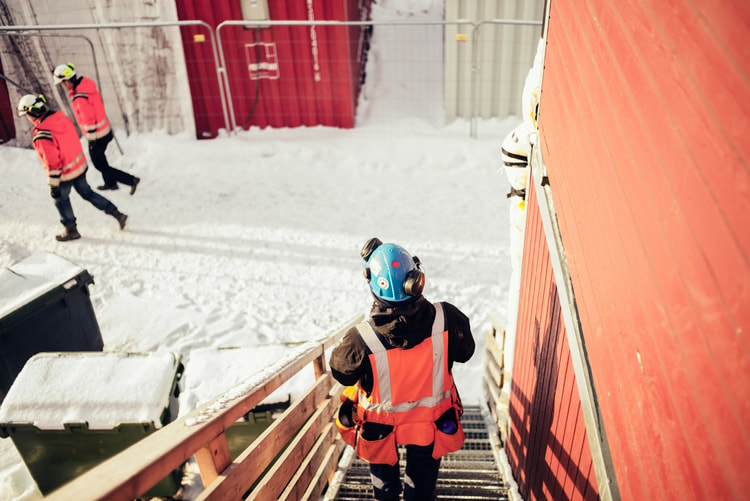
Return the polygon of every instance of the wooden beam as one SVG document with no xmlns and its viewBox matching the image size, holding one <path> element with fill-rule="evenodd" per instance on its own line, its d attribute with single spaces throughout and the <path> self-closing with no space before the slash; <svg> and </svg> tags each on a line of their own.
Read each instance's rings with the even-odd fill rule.
<svg viewBox="0 0 750 501">
<path fill-rule="evenodd" d="M 485 339 L 486 350 L 492 357 L 497 363 L 500 368 L 504 368 L 504 352 L 498 344 L 496 338 L 486 334 Z"/>
<path fill-rule="evenodd" d="M 218 477 L 220 472 L 227 468 L 231 462 L 231 456 L 225 432 L 222 433 L 207 445 L 199 449 L 195 454 L 196 462 L 199 468 L 201 479 L 204 486 L 209 485 Z"/>
<path fill-rule="evenodd" d="M 338 406 L 338 401 L 329 399 L 317 409 L 288 446 L 280 457 L 274 463 L 269 470 L 258 483 L 247 499 L 261 501 L 271 499 L 277 499 L 292 478 L 295 472 L 310 450 L 318 437 L 319 431 L 325 423 L 330 422 L 334 412 Z"/>
<path fill-rule="evenodd" d="M 337 431 L 334 424 L 329 417 L 329 422 L 325 424 L 318 436 L 315 443 L 310 451 L 299 465 L 297 470 L 282 493 L 278 497 L 279 501 L 298 501 L 302 499 L 304 493 L 310 486 L 329 447 L 333 444 Z"/>
<path fill-rule="evenodd" d="M 271 464 L 317 408 L 318 403 L 326 399 L 332 386 L 332 377 L 328 375 L 316 381 L 313 387 L 295 403 L 291 406 L 244 451 L 224 470 L 219 478 L 211 484 L 197 497 L 195 501 L 208 500 L 221 501 L 229 499 L 239 499 L 256 481 Z"/>
<path fill-rule="evenodd" d="M 333 430 L 335 434 L 334 441 L 321 461 L 318 470 L 313 477 L 308 488 L 301 497 L 301 501 L 319 501 L 326 487 L 331 485 L 334 474 L 338 466 L 338 462 L 346 445 L 346 443 L 338 436 L 338 432 L 334 426 Z"/>
<path fill-rule="evenodd" d="M 313 362 L 315 378 L 318 379 L 327 372 L 325 357 L 325 351 L 321 345 L 321 354 Z"/>
</svg>

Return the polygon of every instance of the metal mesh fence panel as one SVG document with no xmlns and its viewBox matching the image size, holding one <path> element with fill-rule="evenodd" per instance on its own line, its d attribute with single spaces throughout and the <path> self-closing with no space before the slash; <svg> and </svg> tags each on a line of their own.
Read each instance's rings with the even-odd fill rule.
<svg viewBox="0 0 750 501">
<path fill-rule="evenodd" d="M 77 74 L 89 77 L 97 83 L 115 134 L 126 134 L 161 129 L 171 133 L 192 129 L 192 110 L 189 86 L 186 79 L 179 28 L 174 26 L 129 26 L 125 27 L 75 27 L 68 29 L 53 27 L 40 27 L 34 30 L 12 31 L 0 30 L 0 56 L 7 76 L 19 85 L 8 88 L 13 107 L 24 93 L 44 93 L 51 108 L 65 110 L 69 117 L 73 116 L 66 90 L 53 84 L 52 71 L 58 64 L 73 63 Z M 29 122 L 16 118 L 18 144 L 28 144 L 27 136 L 30 129 Z"/>
</svg>

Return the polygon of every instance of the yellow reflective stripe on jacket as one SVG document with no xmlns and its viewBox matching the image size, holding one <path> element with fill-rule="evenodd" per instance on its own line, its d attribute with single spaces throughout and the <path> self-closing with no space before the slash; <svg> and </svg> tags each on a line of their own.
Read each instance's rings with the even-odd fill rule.
<svg viewBox="0 0 750 501">
<path fill-rule="evenodd" d="M 105 136 L 110 132 L 110 125 L 108 120 L 105 116 L 105 118 L 96 124 L 95 125 L 95 138 L 100 139 Z"/>
<path fill-rule="evenodd" d="M 62 167 L 63 172 L 76 168 L 81 161 L 86 157 L 82 151 L 76 158 L 67 164 Z"/>
<path fill-rule="evenodd" d="M 63 166 L 61 173 L 60 180 L 63 181 L 68 181 L 76 178 L 81 175 L 82 172 L 86 170 L 87 166 L 85 156 L 82 151 L 74 160 Z"/>
</svg>

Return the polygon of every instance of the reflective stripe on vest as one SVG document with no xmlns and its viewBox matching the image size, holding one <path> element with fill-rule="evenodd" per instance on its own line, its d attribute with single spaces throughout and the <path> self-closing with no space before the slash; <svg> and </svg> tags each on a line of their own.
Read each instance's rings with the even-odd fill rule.
<svg viewBox="0 0 750 501">
<path fill-rule="evenodd" d="M 419 350 L 422 343 L 430 343 L 422 347 L 422 350 L 432 347 L 432 366 L 431 391 L 429 396 L 423 396 L 414 400 L 401 402 L 394 392 L 388 351 L 379 339 L 370 324 L 365 321 L 356 328 L 372 353 L 374 384 L 373 391 L 369 399 L 361 392 L 359 401 L 366 412 L 387 413 L 406 413 L 418 407 L 434 408 L 451 398 L 452 379 L 447 372 L 447 364 L 446 339 L 444 328 L 444 313 L 441 303 L 435 303 L 436 316 L 433 323 L 431 336 L 415 347 L 408 350 L 390 350 L 395 357 L 395 351 L 400 351 L 400 355 L 407 354 L 413 350 Z M 404 381 L 396 381 L 400 385 Z"/>
<path fill-rule="evenodd" d="M 105 116 L 105 118 L 94 125 L 96 133 L 96 138 L 99 139 L 105 136 L 109 133 L 110 129 L 108 120 Z"/>
<path fill-rule="evenodd" d="M 86 164 L 85 156 L 82 151 L 74 160 L 63 166 L 61 173 L 60 180 L 63 181 L 68 181 L 77 178 L 85 170 Z"/>
</svg>

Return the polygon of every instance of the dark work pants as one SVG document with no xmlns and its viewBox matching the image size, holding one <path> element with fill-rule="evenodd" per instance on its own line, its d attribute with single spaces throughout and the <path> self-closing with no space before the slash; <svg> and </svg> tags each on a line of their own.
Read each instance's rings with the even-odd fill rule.
<svg viewBox="0 0 750 501">
<path fill-rule="evenodd" d="M 93 191 L 87 182 L 85 172 L 74 180 L 62 182 L 59 187 L 60 191 L 60 197 L 54 200 L 57 209 L 61 217 L 61 223 L 66 227 L 76 225 L 76 220 L 70 200 L 70 194 L 71 188 L 74 188 L 82 198 L 88 201 L 97 208 L 111 215 L 118 210 L 116 206 L 106 198 Z"/>
<path fill-rule="evenodd" d="M 112 186 L 121 183 L 127 185 L 132 186 L 135 178 L 130 174 L 110 166 L 105 153 L 108 145 L 114 137 L 111 130 L 107 135 L 97 140 L 89 142 L 88 146 L 91 160 L 95 168 L 101 172 L 105 185 Z"/>
<path fill-rule="evenodd" d="M 432 458 L 433 445 L 424 446 L 406 445 L 406 464 L 404 480 L 404 501 L 429 501 L 434 500 L 436 495 L 435 491 L 441 460 Z M 378 500 L 398 500 L 401 492 L 400 468 L 398 462 L 396 465 L 370 464 L 371 479 L 374 489 L 374 497 Z"/>
</svg>

